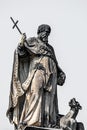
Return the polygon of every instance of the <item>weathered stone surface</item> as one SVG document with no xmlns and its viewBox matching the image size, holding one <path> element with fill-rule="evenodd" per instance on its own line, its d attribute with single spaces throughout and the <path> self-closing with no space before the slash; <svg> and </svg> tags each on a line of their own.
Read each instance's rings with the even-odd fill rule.
<svg viewBox="0 0 87 130">
<path fill-rule="evenodd" d="M 59 114 L 58 107 L 57 88 L 57 84 L 61 86 L 64 84 L 66 77 L 65 73 L 63 72 L 61 68 L 60 68 L 55 55 L 53 47 L 49 44 L 48 40 L 48 36 L 49 36 L 51 31 L 51 27 L 50 26 L 45 24 L 46 25 L 40 25 L 37 32 L 38 36 L 36 37 L 31 37 L 27 39 L 25 34 L 22 35 L 21 40 L 15 50 L 14 56 L 13 67 L 11 85 L 9 100 L 9 107 L 7 111 L 7 117 L 9 118 L 10 122 L 14 122 L 14 126 L 16 124 L 19 129 L 21 124 L 27 124 L 27 126 L 30 126 L 36 123 L 39 124 L 38 120 L 42 122 L 40 123 L 44 125 L 42 126 L 46 126 L 55 125 L 57 122 L 57 115 Z"/>
</svg>

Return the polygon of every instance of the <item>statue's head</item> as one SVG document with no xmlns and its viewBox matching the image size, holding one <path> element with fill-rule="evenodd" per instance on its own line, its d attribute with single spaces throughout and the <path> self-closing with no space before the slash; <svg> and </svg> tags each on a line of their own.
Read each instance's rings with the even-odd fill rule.
<svg viewBox="0 0 87 130">
<path fill-rule="evenodd" d="M 48 36 L 49 36 L 51 31 L 51 27 L 49 25 L 43 24 L 39 26 L 37 32 L 39 38 L 44 42 L 48 42 Z"/>
<path fill-rule="evenodd" d="M 74 108 L 75 110 L 79 110 L 80 109 L 81 111 L 82 107 L 78 101 L 77 102 L 75 98 L 74 98 L 70 100 L 69 105 L 71 108 L 71 109 Z"/>
</svg>

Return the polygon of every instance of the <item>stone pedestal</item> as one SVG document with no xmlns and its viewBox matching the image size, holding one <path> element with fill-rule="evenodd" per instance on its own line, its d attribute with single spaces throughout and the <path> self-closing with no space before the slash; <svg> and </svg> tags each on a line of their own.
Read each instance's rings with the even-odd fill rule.
<svg viewBox="0 0 87 130">
<path fill-rule="evenodd" d="M 25 130 L 64 130 L 62 129 L 54 128 L 50 128 L 40 127 L 26 127 Z"/>
</svg>

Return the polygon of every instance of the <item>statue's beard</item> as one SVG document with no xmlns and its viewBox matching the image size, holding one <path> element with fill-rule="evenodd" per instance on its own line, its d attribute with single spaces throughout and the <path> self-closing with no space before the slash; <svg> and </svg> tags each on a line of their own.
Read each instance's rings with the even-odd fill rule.
<svg viewBox="0 0 87 130">
<path fill-rule="evenodd" d="M 45 42 L 43 43 L 48 43 L 48 37 L 40 37 L 41 41 Z"/>
</svg>

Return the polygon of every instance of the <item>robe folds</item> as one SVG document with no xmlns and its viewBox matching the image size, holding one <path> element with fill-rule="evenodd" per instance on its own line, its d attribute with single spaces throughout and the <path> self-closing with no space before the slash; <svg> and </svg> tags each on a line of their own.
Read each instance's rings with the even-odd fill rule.
<svg viewBox="0 0 87 130">
<path fill-rule="evenodd" d="M 7 115 L 10 121 L 11 122 L 18 126 L 22 123 L 27 124 L 27 126 L 32 126 L 30 125 L 37 126 L 44 126 L 48 127 L 50 124 L 54 124 L 53 125 L 57 123 L 57 116 L 59 112 L 58 109 L 57 89 L 58 79 L 62 71 L 58 65 L 55 55 L 54 51 L 51 45 L 47 44 L 45 44 L 37 38 L 33 37 L 26 40 L 28 41 L 24 43 L 24 46 L 21 46 L 20 43 L 14 53 L 14 57 L 13 68 L 11 84 L 9 100 L 9 107 L 7 111 Z"/>
</svg>

